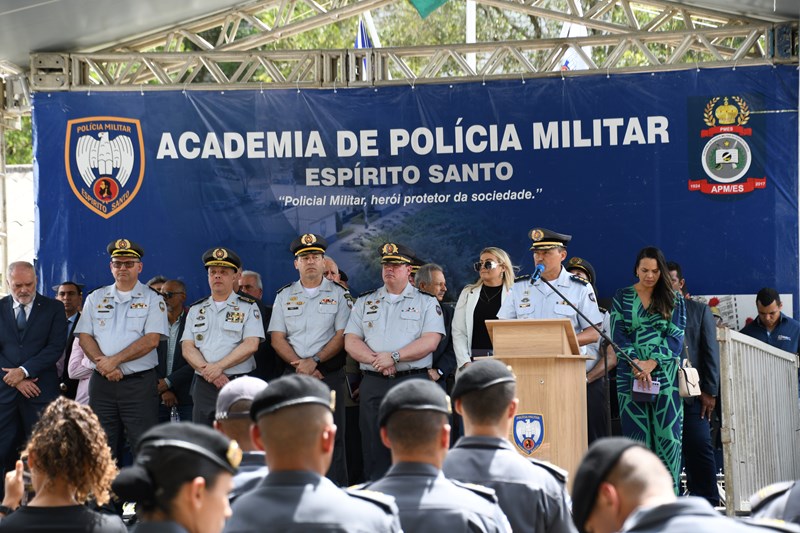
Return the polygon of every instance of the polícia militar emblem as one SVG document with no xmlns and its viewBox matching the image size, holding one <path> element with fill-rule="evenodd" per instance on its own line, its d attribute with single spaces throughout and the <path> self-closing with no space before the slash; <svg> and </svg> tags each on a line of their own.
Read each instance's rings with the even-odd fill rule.
<svg viewBox="0 0 800 533">
<path fill-rule="evenodd" d="M 68 181 L 75 195 L 88 209 L 108 220 L 128 205 L 138 193 L 142 183 L 145 167 L 144 144 L 140 120 L 110 116 L 94 116 L 68 121 L 65 144 L 65 164 Z"/>
<path fill-rule="evenodd" d="M 515 416 L 513 424 L 513 433 L 515 445 L 522 451 L 529 455 L 541 446 L 544 436 L 545 428 L 542 414 L 519 414 Z"/>
</svg>

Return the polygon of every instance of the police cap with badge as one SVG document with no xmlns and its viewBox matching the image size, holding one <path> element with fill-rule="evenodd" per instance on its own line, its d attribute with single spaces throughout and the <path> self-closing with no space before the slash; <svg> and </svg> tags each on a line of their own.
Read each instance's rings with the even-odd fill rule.
<svg viewBox="0 0 800 533">
<path fill-rule="evenodd" d="M 587 274 L 589 283 L 594 286 L 596 279 L 596 275 L 595 270 L 591 263 L 584 259 L 579 257 L 571 257 L 565 266 L 568 271 L 576 270 L 580 270 Z"/>
<path fill-rule="evenodd" d="M 268 387 L 264 389 L 256 395 L 250 409 L 250 417 L 254 422 L 263 416 L 271 414 L 285 408 L 297 406 L 318 404 L 334 411 L 335 403 L 335 393 L 323 382 L 310 376 L 299 374 L 293 374 L 282 377 L 270 382 Z"/>
<path fill-rule="evenodd" d="M 214 266 L 218 266 L 232 268 L 237 272 L 241 267 L 241 260 L 235 252 L 227 248 L 221 247 L 216 247 L 208 250 L 203 254 L 202 259 L 205 267 L 208 268 Z"/>
<path fill-rule="evenodd" d="M 498 360 L 492 359 L 485 359 L 474 362 L 458 373 L 451 395 L 452 400 L 456 400 L 466 394 L 477 391 L 480 391 L 502 383 L 515 383 L 516 379 L 510 367 Z"/>
<path fill-rule="evenodd" d="M 411 249 L 401 244 L 386 242 L 378 249 L 381 257 L 380 264 L 404 264 L 413 265 L 416 258 L 415 252 Z"/>
<path fill-rule="evenodd" d="M 562 247 L 566 248 L 567 244 L 571 241 L 572 237 L 571 235 L 563 234 L 544 228 L 534 228 L 529 231 L 528 235 L 532 242 L 530 250 L 548 250 L 553 248 Z"/>
<path fill-rule="evenodd" d="M 324 254 L 328 244 L 326 240 L 320 235 L 310 233 L 306 233 L 294 239 L 290 245 L 290 250 L 296 257 L 309 254 Z"/>
<path fill-rule="evenodd" d="M 130 258 L 141 259 L 144 255 L 144 251 L 142 247 L 136 243 L 127 239 L 116 239 L 108 244 L 107 251 L 111 258 Z"/>
<path fill-rule="evenodd" d="M 385 426 L 392 415 L 400 410 L 423 411 L 433 411 L 448 415 L 452 413 L 449 399 L 441 387 L 434 382 L 426 379 L 412 379 L 400 383 L 390 389 L 386 394 L 380 404 L 378 420 L 381 427 Z"/>
</svg>

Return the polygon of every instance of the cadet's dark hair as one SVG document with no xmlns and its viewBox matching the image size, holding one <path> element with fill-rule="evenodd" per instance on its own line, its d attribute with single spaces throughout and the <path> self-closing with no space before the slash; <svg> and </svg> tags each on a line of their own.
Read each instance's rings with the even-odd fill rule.
<svg viewBox="0 0 800 533">
<path fill-rule="evenodd" d="M 668 261 L 667 264 L 668 271 L 675 271 L 677 274 L 678 279 L 681 280 L 685 278 L 683 278 L 682 269 L 681 267 L 677 262 L 673 261 Z"/>
<path fill-rule="evenodd" d="M 669 269 L 664 256 L 660 249 L 653 247 L 645 247 L 638 253 L 634 268 L 634 275 L 638 274 L 638 268 L 643 259 L 652 259 L 656 260 L 659 271 L 659 277 L 653 291 L 652 300 L 648 312 L 654 312 L 669 320 L 676 304 L 677 295 L 673 289 L 669 275 Z"/>
<path fill-rule="evenodd" d="M 516 384 L 511 382 L 506 382 L 494 385 L 482 390 L 473 391 L 465 394 L 460 398 L 462 407 L 465 415 L 474 423 L 480 425 L 487 425 L 496 423 L 505 417 L 508 407 L 514 398 L 516 393 Z"/>
<path fill-rule="evenodd" d="M 763 287 L 757 294 L 757 302 L 766 307 L 770 305 L 775 301 L 780 307 L 781 303 L 779 294 L 776 289 L 767 287 Z"/>
<path fill-rule="evenodd" d="M 392 414 L 387 421 L 386 428 L 388 436 L 392 443 L 393 448 L 395 447 L 406 450 L 411 450 L 430 445 L 436 442 L 439 436 L 442 425 L 447 423 L 447 416 L 440 412 L 428 410 L 415 410 L 403 409 Z"/>
</svg>

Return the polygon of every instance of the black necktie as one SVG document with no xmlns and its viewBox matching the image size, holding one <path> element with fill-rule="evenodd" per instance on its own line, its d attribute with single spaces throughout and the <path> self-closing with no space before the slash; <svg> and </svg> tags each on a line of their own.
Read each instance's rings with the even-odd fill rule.
<svg viewBox="0 0 800 533">
<path fill-rule="evenodd" d="M 18 309 L 18 313 L 16 319 L 17 324 L 19 332 L 25 329 L 27 323 L 25 311 L 25 306 L 21 304 Z"/>
</svg>

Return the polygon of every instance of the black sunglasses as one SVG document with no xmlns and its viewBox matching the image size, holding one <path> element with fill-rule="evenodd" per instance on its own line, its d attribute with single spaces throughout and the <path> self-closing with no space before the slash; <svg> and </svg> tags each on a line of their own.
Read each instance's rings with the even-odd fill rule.
<svg viewBox="0 0 800 533">
<path fill-rule="evenodd" d="M 489 270 L 496 268 L 500 264 L 492 260 L 487 260 L 482 263 L 479 261 L 474 263 L 473 267 L 476 272 L 480 272 L 482 268 Z"/>
<path fill-rule="evenodd" d="M 165 291 L 161 292 L 162 296 L 166 299 L 172 298 L 174 296 L 178 294 L 186 294 L 183 292 L 170 292 Z"/>
</svg>

